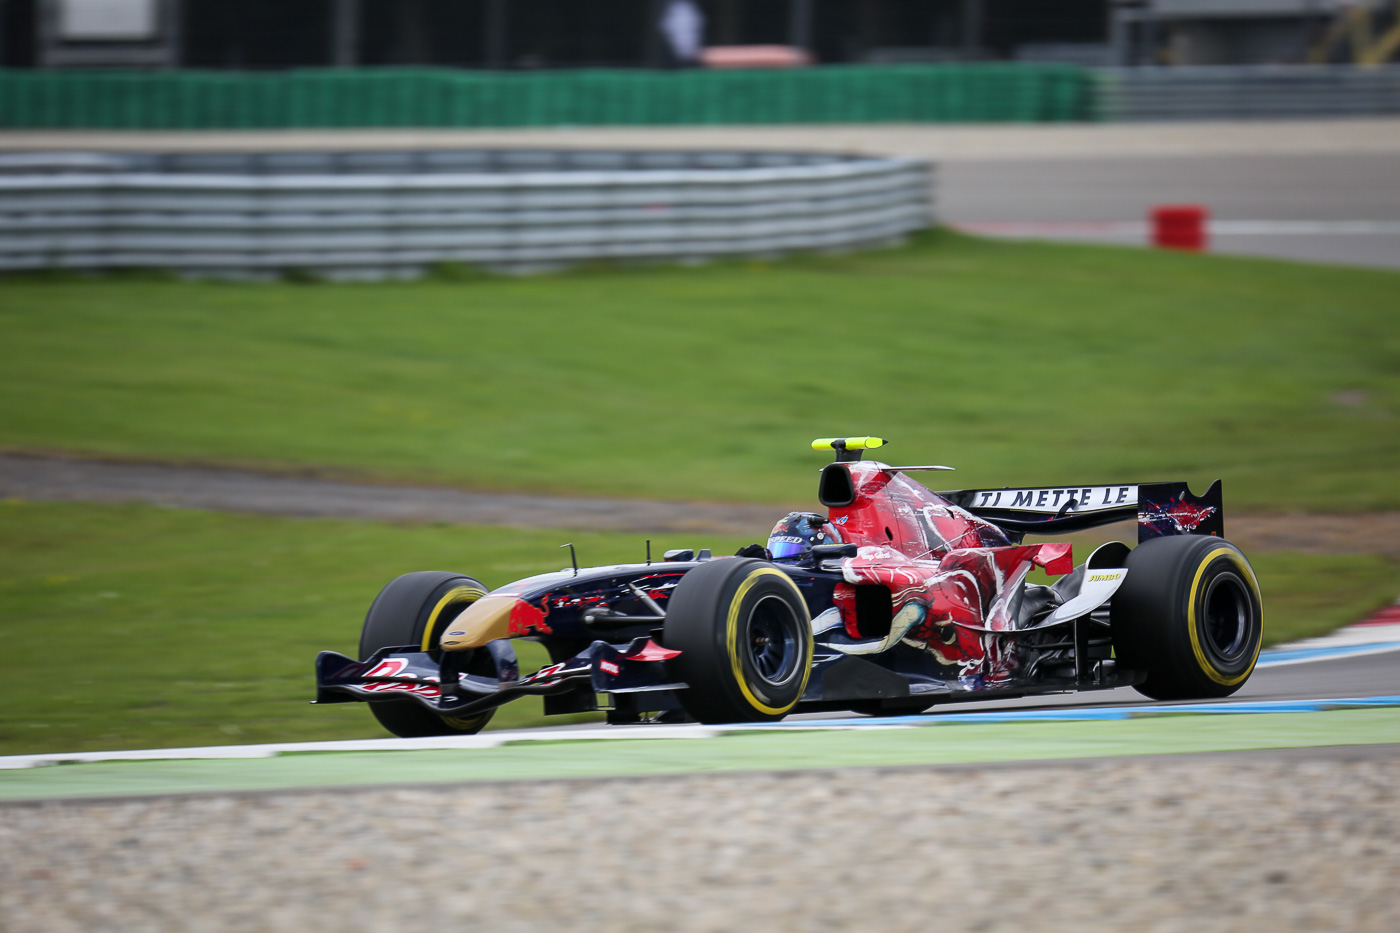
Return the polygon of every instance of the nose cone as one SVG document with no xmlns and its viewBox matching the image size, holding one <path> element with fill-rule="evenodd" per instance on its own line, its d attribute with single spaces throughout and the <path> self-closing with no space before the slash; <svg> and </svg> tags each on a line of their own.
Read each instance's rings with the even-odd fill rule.
<svg viewBox="0 0 1400 933">
<path fill-rule="evenodd" d="M 469 606 L 448 625 L 439 643 L 443 651 L 463 651 L 482 646 L 496 639 L 522 636 L 550 632 L 549 628 L 543 624 L 544 612 L 530 604 L 515 597 L 487 595 Z"/>
</svg>

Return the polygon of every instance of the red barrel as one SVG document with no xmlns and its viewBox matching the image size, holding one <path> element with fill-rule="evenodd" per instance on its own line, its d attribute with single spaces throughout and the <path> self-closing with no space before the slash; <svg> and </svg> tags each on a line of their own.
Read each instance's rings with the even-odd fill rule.
<svg viewBox="0 0 1400 933">
<path fill-rule="evenodd" d="M 1207 248 L 1207 234 L 1206 229 L 1209 213 L 1206 207 L 1199 205 L 1164 205 L 1155 207 L 1151 211 L 1154 246 L 1162 248 L 1201 252 Z"/>
</svg>

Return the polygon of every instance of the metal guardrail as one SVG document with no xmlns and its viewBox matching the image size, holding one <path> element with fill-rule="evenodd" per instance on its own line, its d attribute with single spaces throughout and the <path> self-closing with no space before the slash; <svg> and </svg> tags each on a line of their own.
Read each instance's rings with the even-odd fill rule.
<svg viewBox="0 0 1400 933">
<path fill-rule="evenodd" d="M 1374 67 L 1303 65 L 1295 66 L 1189 66 L 1107 69 L 1100 71 L 1099 118 L 1111 121 L 1195 120 L 1206 119 L 1275 119 L 1301 117 L 1333 117 L 1400 114 L 1400 65 Z"/>
<path fill-rule="evenodd" d="M 0 158 L 0 270 L 154 268 L 202 276 L 267 277 L 298 269 L 338 280 L 412 276 L 440 263 L 462 263 L 496 270 L 527 271 L 598 259 L 691 261 L 732 255 L 771 255 L 800 250 L 839 250 L 891 241 L 933 223 L 931 165 L 922 161 L 771 153 L 556 153 L 496 152 L 119 155 L 65 154 Z M 409 169 L 431 163 L 437 170 L 384 171 L 395 159 Z M 640 167 L 602 170 L 588 167 L 607 163 Z M 476 171 L 461 171 L 473 158 L 481 163 Z M 748 167 L 695 167 L 728 163 Z M 654 167 L 667 161 L 684 167 Z"/>
<path fill-rule="evenodd" d="M 846 163 L 862 157 L 816 152 L 673 150 L 517 149 L 494 148 L 469 150 L 363 150 L 334 152 L 293 150 L 269 152 L 235 151 L 152 153 L 128 152 L 24 152 L 0 153 L 0 173 L 119 172 L 240 175 L 333 174 L 410 174 L 601 171 L 698 170 L 765 168 Z"/>
</svg>

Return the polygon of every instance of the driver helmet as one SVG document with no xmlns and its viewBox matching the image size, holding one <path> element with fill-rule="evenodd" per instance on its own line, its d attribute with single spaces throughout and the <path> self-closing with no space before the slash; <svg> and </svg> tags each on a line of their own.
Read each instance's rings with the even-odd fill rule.
<svg viewBox="0 0 1400 933">
<path fill-rule="evenodd" d="M 768 539 L 767 547 L 774 561 L 796 561 L 802 559 L 816 545 L 842 543 L 840 535 L 824 515 L 808 512 L 790 512 L 775 525 Z"/>
</svg>

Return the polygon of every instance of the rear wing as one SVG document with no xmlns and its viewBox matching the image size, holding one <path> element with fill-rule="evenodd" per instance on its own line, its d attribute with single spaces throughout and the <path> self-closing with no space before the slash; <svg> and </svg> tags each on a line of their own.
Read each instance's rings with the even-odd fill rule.
<svg viewBox="0 0 1400 933">
<path fill-rule="evenodd" d="M 965 490 L 937 493 L 944 498 L 1003 529 L 1022 534 L 1057 535 L 1132 519 L 1137 521 L 1139 542 L 1161 536 L 1194 534 L 1224 537 L 1221 482 L 1217 479 L 1201 497 L 1191 494 L 1187 483 L 1179 482 L 1129 485 Z"/>
</svg>

